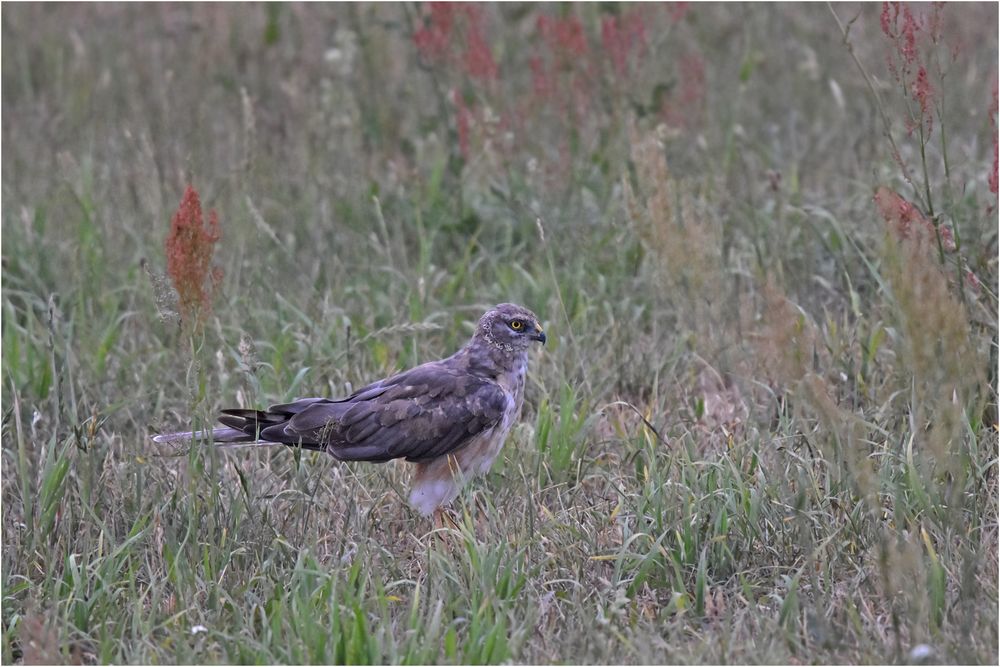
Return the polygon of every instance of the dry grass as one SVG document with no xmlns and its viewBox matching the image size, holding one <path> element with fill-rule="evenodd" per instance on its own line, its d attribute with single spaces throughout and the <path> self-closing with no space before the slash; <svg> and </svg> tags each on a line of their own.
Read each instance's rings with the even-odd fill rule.
<svg viewBox="0 0 1000 667">
<path fill-rule="evenodd" d="M 417 48 L 413 32 L 438 20 L 426 6 L 17 5 L 3 7 L 3 453 L 2 658 L 4 663 L 550 663 L 898 663 L 929 655 L 941 663 L 997 662 L 997 198 L 989 189 L 995 126 L 989 119 L 997 62 L 996 5 L 946 5 L 941 32 L 961 49 L 934 91 L 941 109 L 929 138 L 905 130 L 918 101 L 887 72 L 878 6 L 842 7 L 803 6 L 487 6 L 456 11 L 441 57 Z M 510 299 L 542 313 L 551 343 L 532 360 L 525 414 L 490 475 L 470 485 L 454 506 L 455 527 L 436 534 L 405 505 L 406 466 L 338 465 L 326 456 L 277 450 L 157 449 L 149 432 L 207 424 L 220 406 L 268 404 L 310 394 L 342 395 L 365 381 L 456 349 L 484 307 Z M 165 239 L 187 183 L 220 215 L 214 263 L 224 271 L 202 328 L 181 329 L 166 273 Z M 903 218 L 872 200 L 881 185 L 922 207 L 909 238 L 897 233 Z"/>
</svg>

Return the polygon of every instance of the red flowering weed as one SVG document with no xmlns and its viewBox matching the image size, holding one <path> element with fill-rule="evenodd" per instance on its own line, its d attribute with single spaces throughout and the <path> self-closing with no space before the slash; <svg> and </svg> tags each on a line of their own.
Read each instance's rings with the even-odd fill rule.
<svg viewBox="0 0 1000 667">
<path fill-rule="evenodd" d="M 628 74 L 630 62 L 634 57 L 641 56 L 646 47 L 646 37 L 644 19 L 639 12 L 633 10 L 624 13 L 621 17 L 611 15 L 603 17 L 601 23 L 601 33 L 603 46 L 608 56 L 611 60 L 616 74 L 622 76 Z"/>
<path fill-rule="evenodd" d="M 931 246 L 936 244 L 935 237 L 935 227 L 932 221 L 927 219 L 916 206 L 886 186 L 880 186 L 874 196 L 875 203 L 893 236 L 901 241 L 910 240 L 921 246 Z M 954 252 L 957 248 L 951 229 L 941 224 L 937 231 L 940 236 L 942 248 L 945 252 Z"/>
<path fill-rule="evenodd" d="M 426 5 L 428 9 L 428 16 L 423 27 L 415 31 L 413 38 L 415 44 L 422 57 L 431 62 L 445 59 L 449 52 L 457 4 L 442 2 L 431 2 Z"/>
<path fill-rule="evenodd" d="M 916 15 L 908 3 L 892 2 L 883 2 L 880 18 L 881 30 L 890 43 L 888 58 L 889 71 L 907 93 L 919 105 L 919 116 L 907 119 L 907 132 L 911 133 L 921 126 L 925 141 L 932 133 L 934 112 L 933 104 L 936 91 L 930 80 L 931 62 L 935 49 L 941 41 L 941 15 L 943 3 L 932 3 L 929 14 Z"/>
<path fill-rule="evenodd" d="M 167 259 L 167 272 L 178 295 L 180 312 L 183 323 L 200 323 L 211 308 L 211 296 L 221 279 L 221 269 L 211 267 L 215 244 L 220 238 L 218 217 L 215 209 L 209 212 L 207 223 L 204 221 L 198 192 L 189 184 L 171 221 L 171 227 L 165 243 Z"/>
<path fill-rule="evenodd" d="M 459 65 L 472 79 L 485 82 L 495 80 L 498 75 L 498 68 L 487 40 L 483 9 L 480 5 L 469 3 L 430 2 L 425 4 L 426 10 L 422 26 L 413 33 L 413 40 L 419 54 L 427 63 L 434 64 L 442 63 Z"/>
</svg>

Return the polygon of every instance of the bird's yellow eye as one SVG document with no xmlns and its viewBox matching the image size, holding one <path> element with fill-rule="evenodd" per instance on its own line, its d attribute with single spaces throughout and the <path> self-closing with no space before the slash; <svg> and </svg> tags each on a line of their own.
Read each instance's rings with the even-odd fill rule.
<svg viewBox="0 0 1000 667">
<path fill-rule="evenodd" d="M 524 326 L 523 322 L 519 320 L 514 320 L 510 322 L 510 326 L 513 330 L 518 331 L 523 330 Z"/>
</svg>

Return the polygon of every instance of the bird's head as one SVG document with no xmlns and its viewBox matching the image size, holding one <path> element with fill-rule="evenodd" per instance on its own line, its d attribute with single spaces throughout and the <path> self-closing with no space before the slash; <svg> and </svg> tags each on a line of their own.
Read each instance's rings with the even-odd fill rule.
<svg viewBox="0 0 1000 667">
<path fill-rule="evenodd" d="M 546 343 L 546 336 L 533 312 L 521 306 L 508 303 L 498 305 L 484 314 L 481 318 L 477 327 L 476 337 L 481 338 L 493 346 L 509 353 L 525 351 L 534 341 Z"/>
</svg>

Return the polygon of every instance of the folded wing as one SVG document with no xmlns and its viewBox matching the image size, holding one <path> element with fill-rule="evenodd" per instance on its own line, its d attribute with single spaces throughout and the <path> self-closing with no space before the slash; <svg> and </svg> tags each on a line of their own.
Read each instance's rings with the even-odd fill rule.
<svg viewBox="0 0 1000 667">
<path fill-rule="evenodd" d="M 221 423 L 255 436 L 260 440 L 324 450 L 340 460 L 382 462 L 401 457 L 413 462 L 428 461 L 459 449 L 477 436 L 497 425 L 508 407 L 509 398 L 500 386 L 488 379 L 452 369 L 439 362 L 422 366 L 364 388 L 344 400 L 309 398 L 270 407 L 267 411 L 245 410 L 226 410 L 220 418 Z"/>
</svg>

